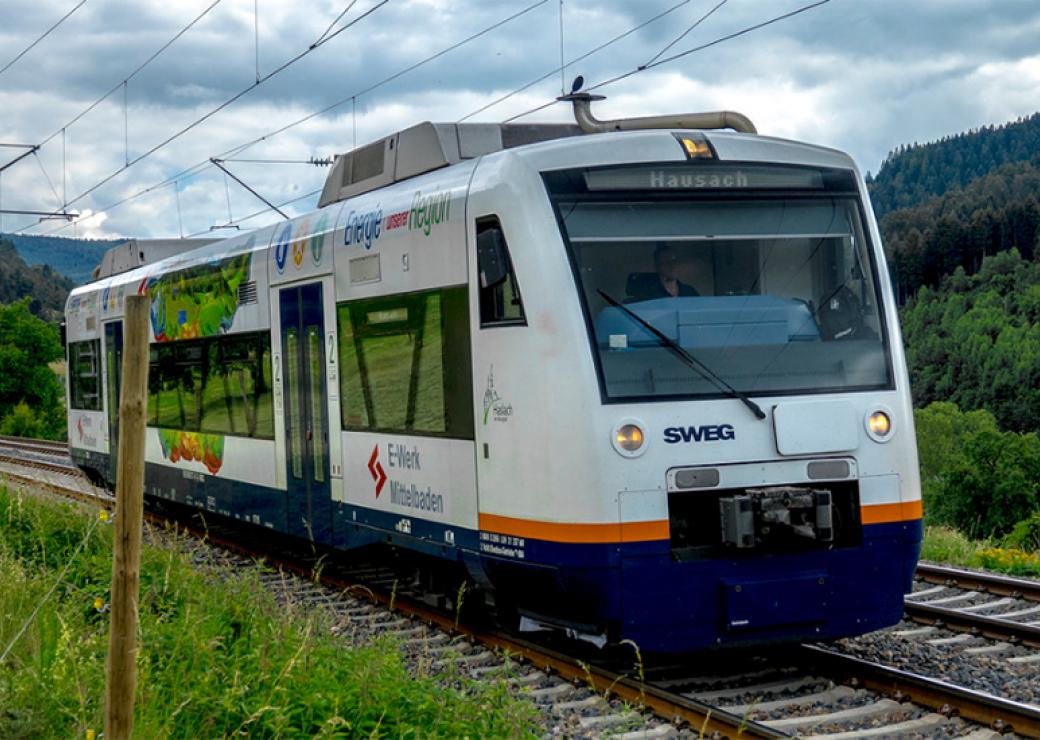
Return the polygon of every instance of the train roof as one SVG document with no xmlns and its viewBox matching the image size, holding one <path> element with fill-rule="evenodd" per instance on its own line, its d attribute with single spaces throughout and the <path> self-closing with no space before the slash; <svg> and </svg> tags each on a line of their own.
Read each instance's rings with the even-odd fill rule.
<svg viewBox="0 0 1040 740">
<path fill-rule="evenodd" d="M 537 172 L 590 166 L 687 160 L 675 135 L 689 132 L 681 127 L 588 133 L 571 124 L 436 124 L 425 122 L 338 157 L 318 203 L 319 210 L 365 193 L 379 191 L 398 183 L 446 169 L 481 158 L 515 157 Z M 74 289 L 72 296 L 109 285 L 134 283 L 153 275 L 246 252 L 267 250 L 273 232 L 285 222 L 280 222 L 197 248 L 184 241 L 179 248 L 164 244 L 164 249 L 151 250 L 155 258 L 124 266 L 122 270 L 98 275 L 99 281 Z M 857 169 L 848 154 L 830 148 L 755 134 L 714 130 L 697 132 L 711 143 L 720 161 L 747 162 L 768 162 Z"/>
<path fill-rule="evenodd" d="M 318 203 L 319 208 L 467 160 L 506 151 L 531 160 L 532 166 L 542 171 L 580 165 L 579 160 L 595 150 L 598 156 L 611 151 L 618 162 L 665 161 L 685 158 L 670 132 L 688 130 L 682 125 L 667 126 L 668 118 L 658 118 L 659 128 L 592 133 L 574 124 L 472 124 L 424 122 L 337 156 L 332 170 L 327 178 Z M 707 135 L 721 160 L 740 161 L 766 161 L 855 168 L 850 157 L 833 149 L 749 133 L 712 132 Z"/>
</svg>

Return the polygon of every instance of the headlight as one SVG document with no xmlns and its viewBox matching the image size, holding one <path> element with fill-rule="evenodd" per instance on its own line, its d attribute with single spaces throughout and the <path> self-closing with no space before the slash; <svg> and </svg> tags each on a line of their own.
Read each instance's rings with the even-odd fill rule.
<svg viewBox="0 0 1040 740">
<path fill-rule="evenodd" d="M 646 447 L 646 435 L 642 423 L 635 420 L 627 419 L 622 421 L 613 429 L 612 440 L 613 446 L 618 453 L 626 457 L 635 457 L 642 454 Z"/>
<path fill-rule="evenodd" d="M 640 448 L 644 442 L 644 435 L 642 431 L 638 426 L 631 424 L 627 424 L 618 429 L 616 436 L 616 441 L 619 447 L 629 452 L 634 452 Z"/>
<path fill-rule="evenodd" d="M 892 435 L 893 431 L 891 417 L 887 410 L 876 409 L 866 417 L 866 428 L 869 436 L 876 441 L 881 442 L 887 441 Z"/>
</svg>

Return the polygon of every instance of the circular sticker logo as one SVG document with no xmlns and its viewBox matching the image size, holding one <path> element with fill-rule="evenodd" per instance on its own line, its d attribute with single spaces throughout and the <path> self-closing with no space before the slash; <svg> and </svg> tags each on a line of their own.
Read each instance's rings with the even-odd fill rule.
<svg viewBox="0 0 1040 740">
<path fill-rule="evenodd" d="M 284 228 L 279 238 L 275 248 L 275 260 L 277 271 L 281 274 L 284 270 L 287 259 L 292 233 L 292 224 L 288 223 Z"/>
<path fill-rule="evenodd" d="M 330 215 L 326 213 L 321 216 L 316 227 L 314 235 L 311 240 L 311 253 L 314 264 L 319 265 L 326 237 L 326 231 Z"/>
</svg>

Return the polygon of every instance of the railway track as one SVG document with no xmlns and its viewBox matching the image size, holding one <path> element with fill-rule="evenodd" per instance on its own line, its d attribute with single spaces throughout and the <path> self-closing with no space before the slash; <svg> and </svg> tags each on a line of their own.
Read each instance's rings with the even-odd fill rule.
<svg viewBox="0 0 1040 740">
<path fill-rule="evenodd" d="M 687 734 L 720 737 L 765 737 L 814 736 L 835 738 L 880 737 L 1040 737 L 1040 709 L 857 658 L 815 645 L 764 657 L 753 656 L 715 666 L 699 658 L 672 665 L 591 661 L 502 631 L 469 625 L 450 609 L 430 607 L 422 592 L 407 586 L 399 589 L 400 576 L 377 563 L 353 562 L 321 567 L 321 582 L 316 584 L 314 556 L 269 548 L 270 541 L 252 545 L 211 522 L 194 530 L 222 552 L 251 565 L 257 557 L 300 578 L 272 577 L 271 588 L 287 589 L 307 603 L 321 603 L 341 614 L 344 634 L 391 633 L 400 636 L 404 648 L 435 664 L 450 662 L 476 677 L 505 675 L 545 709 L 548 733 L 595 736 L 608 732 L 631 738 L 669 737 Z M 103 507 L 112 506 L 111 495 L 93 488 L 73 467 L 66 451 L 56 446 L 0 437 L 0 465 L 7 476 Z M 1026 598 L 1021 583 L 1009 590 L 1002 598 Z M 935 605 L 909 599 L 907 611 Z M 932 571 L 923 578 L 953 578 Z M 660 720 L 624 707 L 638 707 Z M 920 612 L 921 618 L 935 619 L 934 612 Z"/>
<path fill-rule="evenodd" d="M 906 598 L 906 613 L 909 618 L 931 627 L 942 628 L 972 636 L 992 639 L 1007 645 L 1020 645 L 1040 649 L 1040 581 L 922 563 L 918 568 L 917 577 L 919 581 L 932 585 L 917 590 Z M 1040 651 L 1035 660 L 1040 664 Z"/>
</svg>

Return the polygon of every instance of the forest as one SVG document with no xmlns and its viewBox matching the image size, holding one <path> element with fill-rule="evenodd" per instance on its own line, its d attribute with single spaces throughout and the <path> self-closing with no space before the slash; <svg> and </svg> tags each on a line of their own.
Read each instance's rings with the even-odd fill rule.
<svg viewBox="0 0 1040 740">
<path fill-rule="evenodd" d="M 1040 157 L 1040 114 L 1003 126 L 980 129 L 929 144 L 903 147 L 892 153 L 869 185 L 897 294 L 913 394 L 927 523 L 951 526 L 969 536 L 1032 551 L 1040 550 L 1040 355 Z"/>
<path fill-rule="evenodd" d="M 891 152 L 883 163 L 875 177 L 867 176 L 876 215 L 880 218 L 897 209 L 920 206 L 931 198 L 966 186 L 1005 164 L 1028 161 L 1040 150 L 1040 113 L 999 126 L 988 126 L 943 138 L 938 141 L 922 145 L 917 143 L 902 145 Z"/>
</svg>

